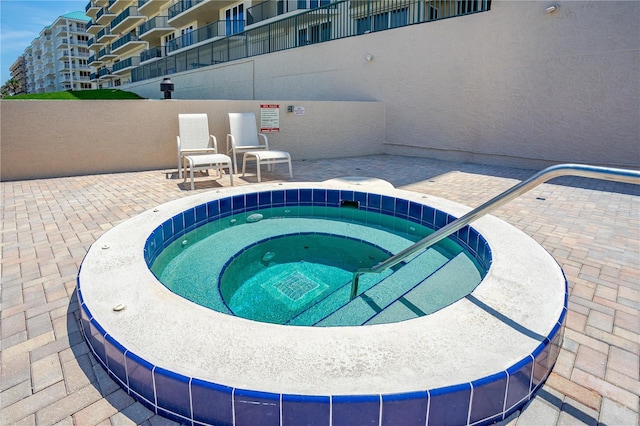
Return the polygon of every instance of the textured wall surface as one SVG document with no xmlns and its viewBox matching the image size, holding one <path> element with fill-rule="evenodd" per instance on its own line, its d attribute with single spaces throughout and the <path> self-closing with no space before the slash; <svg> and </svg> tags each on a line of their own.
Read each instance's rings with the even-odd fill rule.
<svg viewBox="0 0 640 426">
<path fill-rule="evenodd" d="M 280 132 L 268 134 L 270 148 L 289 151 L 294 160 L 377 154 L 383 153 L 384 123 L 384 105 L 378 102 L 264 101 L 170 101 L 138 100 L 132 101 L 0 101 L 2 124 L 0 131 L 0 180 L 15 180 L 103 173 L 177 168 L 178 113 L 208 113 L 210 131 L 217 138 L 219 152 L 225 152 L 228 129 L 228 112 L 255 112 L 259 124 L 261 104 L 280 104 Z M 305 107 L 305 115 L 287 114 L 287 105 Z"/>
<path fill-rule="evenodd" d="M 289 50 L 170 76 L 176 85 L 175 98 L 245 99 L 374 100 L 385 102 L 385 152 L 527 167 L 540 167 L 559 162 L 578 162 L 619 166 L 640 167 L 640 15 L 640 1 L 558 1 L 559 10 L 551 15 L 544 11 L 551 3 L 536 1 L 493 1 L 490 12 L 406 27 Z M 159 98 L 159 79 L 132 84 L 129 89 L 148 97 Z M 365 61 L 366 54 L 373 54 L 373 61 Z"/>
</svg>

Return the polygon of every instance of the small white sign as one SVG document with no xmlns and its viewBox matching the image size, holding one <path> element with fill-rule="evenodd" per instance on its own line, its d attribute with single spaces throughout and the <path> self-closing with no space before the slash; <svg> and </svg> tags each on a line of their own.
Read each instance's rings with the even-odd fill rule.
<svg viewBox="0 0 640 426">
<path fill-rule="evenodd" d="M 298 116 L 302 116 L 305 115 L 305 109 L 304 107 L 296 106 L 294 109 L 294 115 Z"/>
</svg>

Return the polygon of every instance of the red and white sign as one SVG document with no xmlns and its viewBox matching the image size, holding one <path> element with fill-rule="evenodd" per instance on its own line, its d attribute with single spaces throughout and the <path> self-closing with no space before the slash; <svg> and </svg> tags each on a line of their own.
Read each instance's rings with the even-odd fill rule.
<svg viewBox="0 0 640 426">
<path fill-rule="evenodd" d="M 279 105 L 277 104 L 260 104 L 260 132 L 267 133 L 276 132 L 280 132 Z"/>
</svg>

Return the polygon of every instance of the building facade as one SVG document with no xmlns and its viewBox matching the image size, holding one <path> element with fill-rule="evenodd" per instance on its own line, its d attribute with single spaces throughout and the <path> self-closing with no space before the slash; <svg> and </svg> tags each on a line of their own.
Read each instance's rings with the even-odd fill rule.
<svg viewBox="0 0 640 426">
<path fill-rule="evenodd" d="M 39 35 L 24 52 L 25 70 L 25 93 L 40 93 L 69 90 L 84 90 L 93 88 L 90 78 L 90 68 L 88 64 L 89 52 L 88 45 L 89 35 L 86 31 L 86 26 L 89 19 L 81 12 L 73 12 L 57 18 L 51 25 L 44 28 Z"/>
<path fill-rule="evenodd" d="M 16 83 L 13 94 L 17 95 L 26 93 L 26 69 L 24 57 L 25 56 L 21 55 L 14 62 L 10 67 L 11 79 L 15 81 Z"/>
<path fill-rule="evenodd" d="M 91 19 L 88 30 L 93 36 L 89 42 L 92 53 L 89 62 L 93 69 L 91 80 L 98 87 L 113 87 L 160 76 L 218 64 L 238 59 L 376 31 L 488 10 L 490 6 L 489 0 L 387 0 L 367 1 L 345 0 L 184 0 L 163 1 L 156 0 L 91 0 L 84 10 Z"/>
</svg>

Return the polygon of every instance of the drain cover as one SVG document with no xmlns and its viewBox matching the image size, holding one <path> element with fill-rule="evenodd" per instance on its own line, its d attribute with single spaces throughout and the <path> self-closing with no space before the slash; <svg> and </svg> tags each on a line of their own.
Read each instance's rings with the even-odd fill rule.
<svg viewBox="0 0 640 426">
<path fill-rule="evenodd" d="M 277 290 L 288 298 L 293 301 L 298 301 L 311 291 L 319 287 L 318 283 L 310 279 L 298 271 L 294 271 L 289 275 L 281 279 L 272 285 L 277 289 Z"/>
</svg>

